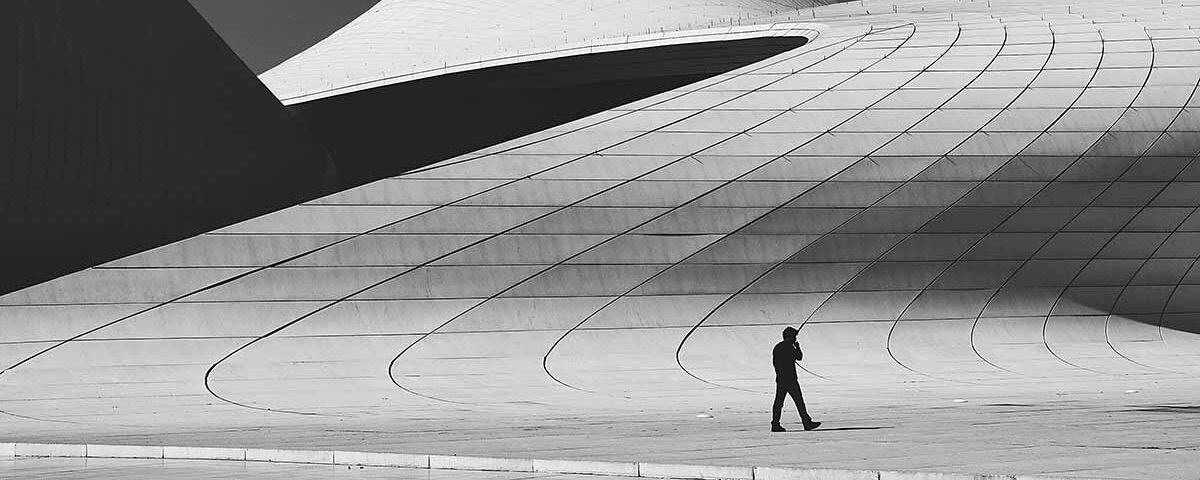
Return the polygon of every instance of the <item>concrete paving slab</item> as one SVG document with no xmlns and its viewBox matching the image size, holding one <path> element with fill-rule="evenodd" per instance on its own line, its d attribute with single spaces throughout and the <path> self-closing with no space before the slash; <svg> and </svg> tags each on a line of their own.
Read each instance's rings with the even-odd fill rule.
<svg viewBox="0 0 1200 480">
<path fill-rule="evenodd" d="M 613 477 L 501 472 L 448 471 L 376 467 L 257 462 L 190 460 L 98 459 L 79 458 L 75 459 L 18 457 L 9 459 L 0 459 L 0 476 L 7 478 L 37 479 L 63 478 L 67 479 L 152 478 L 202 479 L 223 478 L 248 478 L 280 480 L 328 479 L 484 480 L 517 480 L 521 479 L 556 480 L 605 480 Z"/>
<path fill-rule="evenodd" d="M 754 480 L 880 480 L 880 472 L 864 470 L 807 469 L 803 468 L 770 467 L 754 467 Z"/>
<path fill-rule="evenodd" d="M 14 456 L 42 457 L 60 457 L 67 458 L 69 457 L 82 458 L 87 456 L 87 452 L 86 445 L 76 444 L 48 444 L 26 443 L 19 443 L 15 445 Z"/>
<path fill-rule="evenodd" d="M 87 457 L 92 458 L 136 458 L 159 459 L 164 458 L 164 448 L 160 446 L 140 446 L 118 445 L 110 445 L 88 444 L 86 447 Z"/>
<path fill-rule="evenodd" d="M 538 472 L 553 473 L 586 474 L 618 476 L 627 476 L 631 477 L 639 475 L 639 464 L 631 462 L 608 462 L 577 460 L 554 460 L 534 459 L 532 463 L 533 471 Z"/>
<path fill-rule="evenodd" d="M 358 465 L 384 467 L 415 468 L 430 468 L 429 455 L 424 455 L 342 451 L 334 451 L 333 463 L 340 465 Z"/>
<path fill-rule="evenodd" d="M 879 480 L 1014 480 L 1014 477 L 1010 475 L 990 475 L 972 474 L 929 472 L 913 472 L 881 471 L 879 474 Z"/>
<path fill-rule="evenodd" d="M 187 447 L 167 446 L 163 448 L 163 458 L 170 459 L 196 459 L 219 460 L 246 460 L 246 449 L 230 448 L 198 447 Z"/>
<path fill-rule="evenodd" d="M 745 466 L 719 466 L 655 463 L 644 463 L 638 463 L 639 471 L 639 476 L 657 478 L 685 478 L 708 479 L 716 480 L 721 479 L 744 480 L 752 480 L 754 476 L 753 467 Z"/>
<path fill-rule="evenodd" d="M 534 472 L 533 459 L 483 457 L 448 455 L 429 455 L 429 468 L 434 469 L 464 470 L 499 471 L 515 471 Z"/>
<path fill-rule="evenodd" d="M 323 464 L 334 464 L 334 453 L 330 451 L 296 450 L 270 449 L 246 449 L 245 454 L 245 461 L 252 461 L 279 462 L 292 463 Z"/>
</svg>

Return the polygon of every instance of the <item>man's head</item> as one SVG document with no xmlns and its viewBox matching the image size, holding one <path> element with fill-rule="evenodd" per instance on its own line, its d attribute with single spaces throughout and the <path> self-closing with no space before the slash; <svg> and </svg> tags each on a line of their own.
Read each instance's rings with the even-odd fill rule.
<svg viewBox="0 0 1200 480">
<path fill-rule="evenodd" d="M 783 331 L 782 333 L 784 341 L 795 342 L 797 338 L 798 330 L 788 325 Z"/>
</svg>

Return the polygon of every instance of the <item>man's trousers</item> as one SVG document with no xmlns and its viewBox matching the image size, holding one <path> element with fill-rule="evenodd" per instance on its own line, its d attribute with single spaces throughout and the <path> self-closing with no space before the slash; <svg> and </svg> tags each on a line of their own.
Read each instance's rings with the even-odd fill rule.
<svg viewBox="0 0 1200 480">
<path fill-rule="evenodd" d="M 777 380 L 776 392 L 772 410 L 772 424 L 779 424 L 783 407 L 785 395 L 790 395 L 793 399 L 799 412 L 800 417 L 805 425 L 811 424 L 812 420 L 807 411 L 802 395 L 798 380 L 793 379 L 790 382 L 786 380 L 781 381 Z"/>
</svg>

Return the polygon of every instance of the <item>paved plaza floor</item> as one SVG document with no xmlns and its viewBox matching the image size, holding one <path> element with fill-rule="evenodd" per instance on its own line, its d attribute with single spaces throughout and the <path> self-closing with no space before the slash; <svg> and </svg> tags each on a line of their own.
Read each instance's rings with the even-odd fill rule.
<svg viewBox="0 0 1200 480">
<path fill-rule="evenodd" d="M 109 444 L 244 447 L 472 455 L 489 457 L 652 462 L 710 465 L 739 465 L 1007 474 L 1039 474 L 1058 477 L 1135 479 L 1188 478 L 1200 465 L 1200 408 L 1193 403 L 1197 390 L 1129 380 L 1107 383 L 1100 389 L 1078 386 L 1035 392 L 1018 386 L 971 389 L 912 386 L 909 392 L 882 392 L 874 399 L 839 398 L 833 390 L 816 385 L 806 390 L 812 412 L 824 425 L 817 431 L 803 432 L 793 411 L 785 411 L 786 434 L 768 432 L 770 395 L 727 396 L 716 392 L 678 401 L 676 408 L 661 402 L 647 402 L 635 410 L 614 400 L 612 412 L 595 403 L 575 412 L 537 415 L 536 409 L 503 411 L 462 406 L 435 414 L 399 411 L 355 417 L 300 417 L 278 414 L 257 419 L 241 417 L 232 410 L 226 420 L 214 425 L 173 424 L 184 419 L 165 414 L 151 426 L 131 425 L 148 417 L 116 414 L 103 417 L 106 424 L 91 424 L 85 416 L 58 424 L 10 418 L 4 421 L 9 437 L 15 441 Z"/>
<path fill-rule="evenodd" d="M 375 467 L 359 467 L 282 463 L 206 460 L 55 458 L 18 457 L 14 458 L 0 458 L 0 479 L 69 479 L 74 480 L 97 479 L 169 479 L 180 480 L 205 479 L 241 479 L 248 478 L 268 480 L 348 479 L 437 480 L 614 480 L 621 477 L 608 477 L 596 475 L 571 475 L 510 472 L 456 471 Z"/>
</svg>

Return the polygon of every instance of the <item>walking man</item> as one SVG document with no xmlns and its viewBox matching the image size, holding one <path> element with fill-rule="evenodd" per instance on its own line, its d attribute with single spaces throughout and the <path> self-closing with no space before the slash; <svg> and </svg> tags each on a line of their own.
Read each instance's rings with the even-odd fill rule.
<svg viewBox="0 0 1200 480">
<path fill-rule="evenodd" d="M 800 350 L 797 340 L 798 330 L 788 325 L 783 331 L 783 340 L 774 346 L 772 355 L 776 378 L 776 391 L 772 411 L 771 432 L 786 432 L 785 428 L 780 425 L 780 421 L 785 395 L 791 395 L 796 405 L 803 423 L 804 430 L 814 430 L 822 424 L 813 420 L 806 410 L 796 372 L 796 363 L 802 359 L 804 353 Z"/>
</svg>

